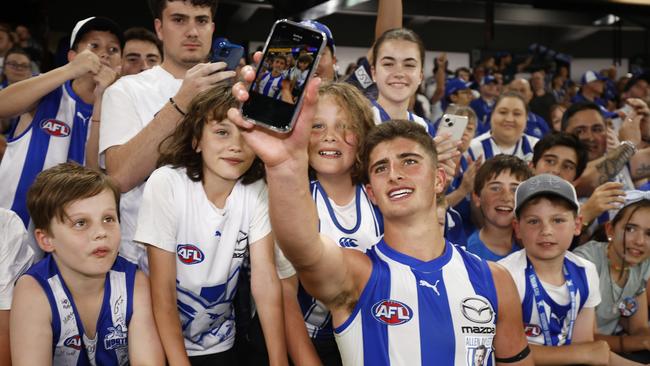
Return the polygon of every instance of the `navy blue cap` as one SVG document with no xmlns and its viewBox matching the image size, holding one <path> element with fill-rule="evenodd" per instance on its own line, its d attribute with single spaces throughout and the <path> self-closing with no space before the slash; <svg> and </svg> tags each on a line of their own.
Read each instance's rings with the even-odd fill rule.
<svg viewBox="0 0 650 366">
<path fill-rule="evenodd" d="M 313 20 L 304 20 L 299 23 L 322 32 L 326 35 L 327 39 L 327 44 L 331 49 L 333 55 L 335 52 L 335 45 L 331 30 L 325 25 L 317 21 Z"/>
</svg>

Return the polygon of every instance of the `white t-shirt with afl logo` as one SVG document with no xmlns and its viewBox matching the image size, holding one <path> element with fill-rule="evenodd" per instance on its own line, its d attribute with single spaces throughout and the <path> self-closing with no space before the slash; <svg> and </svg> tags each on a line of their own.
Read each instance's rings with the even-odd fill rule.
<svg viewBox="0 0 650 366">
<path fill-rule="evenodd" d="M 254 243 L 269 234 L 271 230 L 268 214 L 268 200 L 266 184 L 261 180 L 248 185 L 237 182 L 222 209 L 216 207 L 208 200 L 201 182 L 190 181 L 183 168 L 162 167 L 154 171 L 146 183 L 134 238 L 138 242 L 151 245 L 176 254 L 176 259 L 178 310 L 185 339 L 185 344 L 189 357 L 224 352 L 233 346 L 235 333 L 235 316 L 232 303 L 242 262 L 247 254 L 249 243 Z"/>
</svg>

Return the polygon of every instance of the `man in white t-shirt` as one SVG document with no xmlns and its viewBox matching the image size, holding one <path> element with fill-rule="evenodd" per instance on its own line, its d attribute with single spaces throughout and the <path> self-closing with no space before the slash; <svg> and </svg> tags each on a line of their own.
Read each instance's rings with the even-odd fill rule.
<svg viewBox="0 0 650 366">
<path fill-rule="evenodd" d="M 216 10 L 216 0 L 211 2 L 158 0 L 152 3 L 152 11 L 155 19 L 154 24 L 158 38 L 163 42 L 164 60 L 162 64 L 135 75 L 123 77 L 104 93 L 99 144 L 100 164 L 118 183 L 123 194 L 121 202 L 121 218 L 122 240 L 120 250 L 122 256 L 134 262 L 146 263 L 145 249 L 132 242 L 143 189 L 143 183 L 155 168 L 159 154 L 158 149 L 160 144 L 174 129 L 184 116 L 192 98 L 221 80 L 236 76 L 234 71 L 225 71 L 226 63 L 205 63 L 210 50 L 212 36 L 214 29 L 213 17 Z"/>
</svg>

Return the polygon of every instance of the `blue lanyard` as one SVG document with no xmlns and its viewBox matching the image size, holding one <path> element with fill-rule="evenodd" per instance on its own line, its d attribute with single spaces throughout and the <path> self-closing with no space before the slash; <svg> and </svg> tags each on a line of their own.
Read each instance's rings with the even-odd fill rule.
<svg viewBox="0 0 650 366">
<path fill-rule="evenodd" d="M 392 119 L 379 103 L 375 100 L 371 100 L 371 103 L 378 109 L 380 116 L 381 122 L 385 122 Z M 412 113 L 407 111 L 408 119 L 410 121 L 414 121 L 413 115 L 411 114 Z"/>
<path fill-rule="evenodd" d="M 543 336 L 545 341 L 545 345 L 549 345 L 556 346 L 558 342 L 553 342 L 550 332 L 549 319 L 546 315 L 543 298 L 542 297 L 539 284 L 539 280 L 530 261 L 527 258 L 526 276 L 528 279 L 532 288 L 535 302 L 540 320 L 540 324 Z M 568 332 L 565 344 L 567 345 L 571 344 L 573 330 L 577 316 L 578 310 L 576 299 L 576 289 L 569 274 L 565 263 L 563 266 L 563 271 L 565 278 L 565 282 L 569 292 L 570 301 L 569 320 Z"/>
</svg>

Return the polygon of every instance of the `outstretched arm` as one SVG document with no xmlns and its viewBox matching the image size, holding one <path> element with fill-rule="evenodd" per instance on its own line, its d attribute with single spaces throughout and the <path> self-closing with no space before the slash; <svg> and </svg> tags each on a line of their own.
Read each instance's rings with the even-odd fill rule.
<svg viewBox="0 0 650 366">
<path fill-rule="evenodd" d="M 164 365 L 164 352 L 160 340 L 153 316 L 149 281 L 144 273 L 139 271 L 136 273 L 134 294 L 133 313 L 128 329 L 128 338 L 129 360 L 131 365 Z"/>
<path fill-rule="evenodd" d="M 375 41 L 385 32 L 390 29 L 401 28 L 403 23 L 403 13 L 402 0 L 378 0 L 377 18 L 375 28 Z M 366 55 L 367 59 L 371 61 L 373 56 L 371 46 Z"/>
<path fill-rule="evenodd" d="M 285 320 L 285 329 L 288 352 L 294 364 L 298 365 L 317 366 L 321 363 L 315 348 L 311 341 L 307 332 L 301 310 L 297 300 L 298 292 L 298 277 L 295 275 L 288 278 L 282 279 L 283 301 Z"/>
<path fill-rule="evenodd" d="M 293 131 L 288 134 L 275 133 L 244 120 L 237 109 L 231 108 L 228 113 L 228 118 L 244 130 L 243 135 L 247 143 L 265 163 L 269 193 L 269 211 L 273 230 L 284 253 L 299 273 L 302 282 L 310 293 L 328 305 L 336 307 L 347 303 L 353 296 L 356 281 L 363 281 L 363 273 L 367 270 L 366 281 L 369 276 L 370 261 L 347 253 L 345 259 L 341 248 L 319 235 L 317 211 L 310 194 L 308 176 L 308 155 L 307 151 L 311 130 L 311 124 L 315 111 L 320 80 L 314 79 L 308 82 L 303 106 Z M 233 93 L 240 101 L 244 101 L 249 97 L 244 84 L 238 83 L 233 89 Z M 246 81 L 252 81 L 255 75 L 253 69 L 247 65 L 242 72 Z M 357 265 L 350 267 L 349 261 L 359 261 Z M 351 271 L 359 274 L 355 276 Z"/>
</svg>

